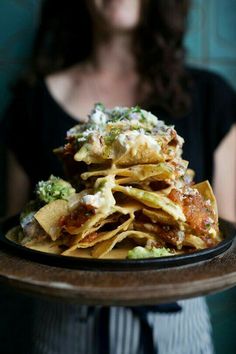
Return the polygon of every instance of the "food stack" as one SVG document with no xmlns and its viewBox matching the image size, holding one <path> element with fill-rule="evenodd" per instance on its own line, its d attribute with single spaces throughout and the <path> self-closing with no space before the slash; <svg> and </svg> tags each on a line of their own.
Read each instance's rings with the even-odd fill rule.
<svg viewBox="0 0 236 354">
<path fill-rule="evenodd" d="M 136 258 L 169 256 L 214 246 L 220 241 L 216 201 L 208 181 L 197 184 L 193 183 L 193 171 L 188 169 L 188 162 L 181 158 L 183 139 L 178 135 L 173 126 L 168 126 L 151 113 L 138 107 L 129 108 L 119 107 L 109 110 L 101 104 L 97 104 L 92 111 L 87 122 L 76 126 L 68 131 L 66 145 L 55 152 L 62 158 L 68 177 L 68 182 L 53 176 L 47 181 L 40 181 L 36 190 L 38 207 L 31 214 L 31 218 L 23 218 L 20 242 L 27 247 L 36 248 L 44 247 L 47 251 L 67 255 L 101 258 Z M 33 224 L 37 229 L 37 238 L 34 231 L 29 231 Z"/>
</svg>

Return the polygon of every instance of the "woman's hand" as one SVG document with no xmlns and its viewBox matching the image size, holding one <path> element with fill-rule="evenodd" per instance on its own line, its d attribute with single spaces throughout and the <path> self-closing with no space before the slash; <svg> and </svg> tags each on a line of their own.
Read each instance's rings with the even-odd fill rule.
<svg viewBox="0 0 236 354">
<path fill-rule="evenodd" d="M 215 163 L 214 184 L 214 189 L 218 204 L 219 215 L 224 218 L 231 221 L 236 222 L 236 125 L 234 125 L 230 131 L 220 144 L 215 153 L 214 159 Z"/>
</svg>

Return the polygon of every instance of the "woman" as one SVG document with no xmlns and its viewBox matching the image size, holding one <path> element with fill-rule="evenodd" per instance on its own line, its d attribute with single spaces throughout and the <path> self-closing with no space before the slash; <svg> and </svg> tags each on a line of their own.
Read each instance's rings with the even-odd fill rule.
<svg viewBox="0 0 236 354">
<path fill-rule="evenodd" d="M 16 96 L 4 121 L 5 142 L 9 148 L 8 209 L 9 214 L 18 212 L 29 198 L 32 188 L 38 180 L 47 178 L 51 174 L 60 175 L 64 172 L 50 150 L 63 144 L 65 132 L 78 121 L 83 122 L 95 102 L 103 102 L 106 107 L 139 105 L 151 111 L 169 124 L 174 124 L 178 133 L 185 138 L 184 158 L 190 161 L 190 165 L 196 172 L 196 180 L 212 179 L 214 173 L 216 191 L 219 201 L 221 215 L 231 220 L 235 217 L 234 202 L 235 183 L 236 177 L 232 171 L 225 173 L 225 167 L 233 165 L 235 146 L 235 94 L 223 80 L 214 74 L 185 67 L 184 62 L 183 38 L 188 7 L 188 0 L 84 0 L 79 2 L 70 0 L 62 1 L 55 7 L 55 2 L 49 0 L 44 3 L 41 24 L 36 42 L 31 70 L 28 75 L 28 84 Z M 156 310 L 172 313 L 156 313 L 155 307 L 148 312 L 137 309 L 111 308 L 110 313 L 106 313 L 110 322 L 109 333 L 110 345 L 98 339 L 105 338 L 96 327 L 103 315 L 98 308 L 77 307 L 37 301 L 34 306 L 34 319 L 37 323 L 43 317 L 43 328 L 35 324 L 33 333 L 34 343 L 31 353 L 93 353 L 99 350 L 98 342 L 102 345 L 99 353 L 107 353 L 109 348 L 112 353 L 138 353 L 141 348 L 143 353 L 157 352 L 157 342 L 160 353 L 190 354 L 212 353 L 209 318 L 205 302 L 201 298 L 181 302 L 181 309 L 175 305 Z M 150 349 L 143 339 L 153 337 L 154 347 Z"/>
</svg>

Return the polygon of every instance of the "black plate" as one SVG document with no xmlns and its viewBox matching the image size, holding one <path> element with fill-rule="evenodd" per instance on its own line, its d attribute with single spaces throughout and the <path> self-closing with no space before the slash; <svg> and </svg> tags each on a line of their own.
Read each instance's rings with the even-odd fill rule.
<svg viewBox="0 0 236 354">
<path fill-rule="evenodd" d="M 233 224 L 220 218 L 220 229 L 224 236 L 224 240 L 214 247 L 182 255 L 160 257 L 160 258 L 137 259 L 129 260 L 125 259 L 123 260 L 101 259 L 90 259 L 66 256 L 62 256 L 43 252 L 27 248 L 9 240 L 5 236 L 8 230 L 19 224 L 18 217 L 13 217 L 0 224 L 0 238 L 1 246 L 8 250 L 7 251 L 24 257 L 33 261 L 53 266 L 87 270 L 105 270 L 109 271 L 132 270 L 136 269 L 149 270 L 156 269 L 179 266 L 189 264 L 191 264 L 210 259 L 226 251 L 231 245 L 236 234 L 236 230 Z"/>
</svg>

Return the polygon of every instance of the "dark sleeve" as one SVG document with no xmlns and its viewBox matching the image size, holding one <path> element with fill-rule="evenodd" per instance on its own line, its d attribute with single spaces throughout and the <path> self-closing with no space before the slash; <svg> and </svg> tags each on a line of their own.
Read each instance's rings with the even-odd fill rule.
<svg viewBox="0 0 236 354">
<path fill-rule="evenodd" d="M 32 146 L 33 141 L 32 137 L 34 134 L 35 126 L 35 122 L 33 121 L 32 106 L 32 95 L 31 90 L 25 87 L 21 87 L 16 93 L 6 111 L 3 118 L 0 123 L 0 140 L 1 144 L 12 151 L 20 164 L 28 174 L 30 168 L 29 163 L 28 157 L 32 151 L 33 145 Z"/>
<path fill-rule="evenodd" d="M 215 150 L 236 122 L 236 93 L 234 90 L 226 80 L 218 74 L 211 71 L 193 68 L 189 68 L 189 73 L 193 80 L 193 91 L 194 113 L 197 121 L 202 123 L 202 134 L 204 142 L 209 146 L 212 151 L 208 152 L 213 154 Z"/>
<path fill-rule="evenodd" d="M 211 124 L 213 132 L 215 129 L 215 140 L 214 148 L 215 150 L 230 130 L 235 123 L 236 125 L 236 93 L 233 89 L 224 79 L 217 75 L 212 75 L 211 92 L 213 111 Z"/>
</svg>

